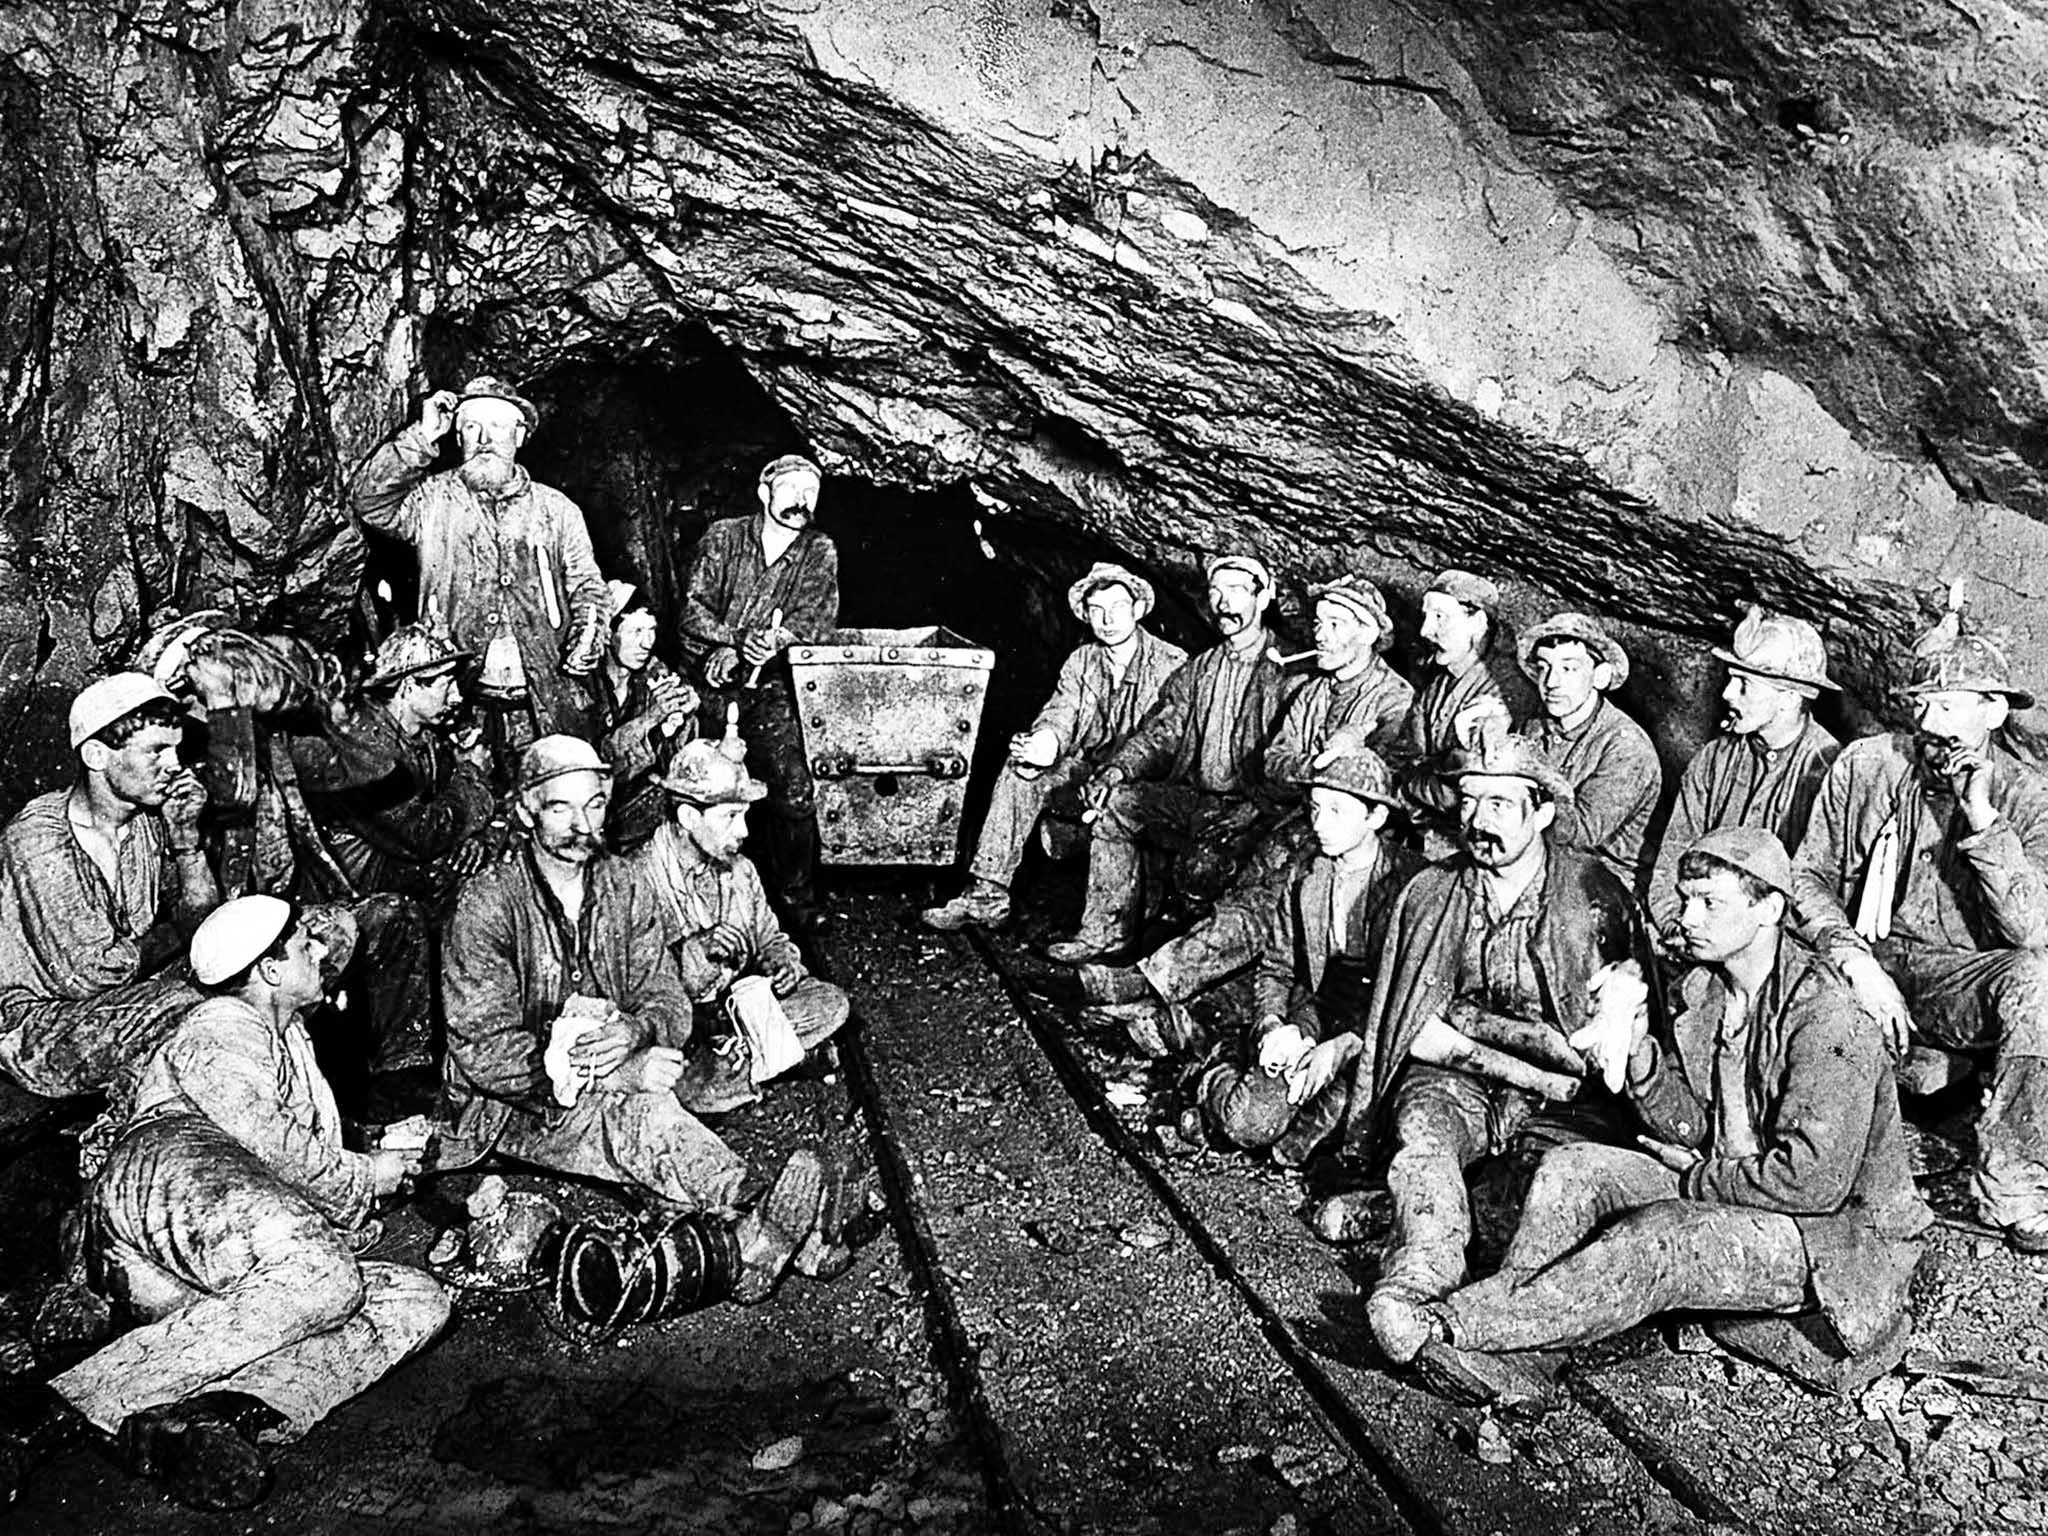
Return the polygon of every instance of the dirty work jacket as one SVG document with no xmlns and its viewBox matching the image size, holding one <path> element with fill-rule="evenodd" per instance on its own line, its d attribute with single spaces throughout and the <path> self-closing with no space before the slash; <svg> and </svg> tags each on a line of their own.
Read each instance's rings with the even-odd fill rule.
<svg viewBox="0 0 2048 1536">
<path fill-rule="evenodd" d="M 1548 717 L 1537 714 L 1521 727 L 1521 734 L 1538 743 L 1574 787 L 1574 803 L 1569 815 L 1560 815 L 1559 826 L 1570 844 L 1598 856 L 1632 894 L 1641 890 L 1645 878 L 1644 853 L 1647 831 L 1663 789 L 1663 769 L 1648 734 L 1603 695 L 1589 718 L 1569 733 Z"/>
<path fill-rule="evenodd" d="M 832 539 L 812 525 L 805 527 L 772 566 L 766 562 L 761 540 L 765 512 L 717 520 L 706 529 L 691 564 L 680 631 L 686 649 L 700 670 L 717 649 L 739 647 L 742 631 L 766 629 L 776 609 L 782 610 L 782 623 L 804 644 L 827 640 L 837 628 L 840 597 L 837 550 Z"/>
<path fill-rule="evenodd" d="M 1447 1014 L 1454 999 L 1464 937 L 1484 905 L 1479 873 L 1466 854 L 1423 870 L 1399 893 L 1379 960 L 1371 1014 L 1352 1099 L 1348 1136 L 1360 1146 L 1375 1134 L 1375 1111 L 1395 1083 L 1415 1036 L 1429 1019 Z M 1629 893 L 1603 863 L 1576 849 L 1549 847 L 1538 916 L 1531 933 L 1529 951 L 1542 993 L 1545 1020 L 1566 1034 L 1578 1024 L 1592 973 L 1605 964 L 1635 957 L 1648 977 L 1656 974 L 1638 909 Z"/>
<path fill-rule="evenodd" d="M 1457 801 L 1456 788 L 1443 777 L 1459 747 L 1452 727 L 1457 716 L 1472 705 L 1489 699 L 1508 711 L 1509 707 L 1503 688 L 1483 658 L 1460 677 L 1432 665 L 1388 753 L 1402 800 L 1423 816 L 1443 823 L 1455 819 Z"/>
<path fill-rule="evenodd" d="M 796 961 L 802 976 L 801 955 L 774 915 L 755 865 L 743 855 L 723 868 L 703 858 L 673 820 L 668 822 L 626 860 L 634 875 L 658 894 L 664 944 L 675 958 L 685 988 L 694 1004 L 708 1004 L 722 995 L 739 976 L 780 959 Z M 748 952 L 736 966 L 715 960 L 706 952 L 705 939 L 720 922 L 732 924 L 744 938 Z"/>
<path fill-rule="evenodd" d="M 1677 866 L 1685 851 L 1705 833 L 1727 827 L 1757 828 L 1774 833 L 1789 852 L 1798 849 L 1824 776 L 1841 749 L 1832 734 L 1808 716 L 1802 733 L 1783 749 L 1768 749 L 1756 735 L 1720 734 L 1699 748 L 1684 772 L 1651 877 L 1647 904 L 1654 929 L 1661 931 L 1677 920 Z"/>
<path fill-rule="evenodd" d="M 504 861 L 476 875 L 462 889 L 445 937 L 443 991 L 448 1040 L 443 1086 L 457 1137 L 488 1148 L 517 1116 L 536 1130 L 567 1113 L 556 1104 L 543 1061 L 553 1022 L 572 993 L 609 999 L 632 1023 L 638 1049 L 658 1040 L 679 1044 L 689 1036 L 691 1005 L 662 943 L 662 921 L 655 895 L 622 860 L 602 854 L 586 867 L 581 921 L 573 927 L 539 874 L 530 845 L 522 841 Z"/>
<path fill-rule="evenodd" d="M 1241 794 L 1262 798 L 1267 786 L 1263 756 L 1297 685 L 1267 654 L 1272 644 L 1271 631 L 1262 631 L 1240 708 L 1231 719 L 1218 719 L 1217 693 L 1228 650 L 1222 643 L 1195 656 L 1168 678 L 1157 701 L 1129 737 L 1102 765 L 1120 769 L 1128 780 L 1194 784 L 1208 731 L 1227 731 L 1230 763 Z"/>
<path fill-rule="evenodd" d="M 1713 1072 L 1728 991 L 1723 977 L 1710 966 L 1691 967 L 1678 979 L 1668 1048 L 1653 1038 L 1653 1063 L 1645 1075 L 1631 1075 L 1626 1090 L 1653 1136 L 1705 1154 L 1682 1178 L 1685 1198 L 1793 1216 L 1801 1230 L 1819 1303 L 1851 1354 L 1872 1345 L 1903 1310 L 1921 1236 L 1932 1220 L 1913 1183 L 1891 1067 L 1876 1033 L 1863 1025 L 1852 991 L 1835 967 L 1794 938 L 1784 936 L 1766 985 L 1754 1000 L 1744 1033 L 1748 1117 L 1755 1127 L 1760 1150 L 1749 1156 L 1722 1156 L 1713 1142 Z"/>
<path fill-rule="evenodd" d="M 237 996 L 210 996 L 194 1006 L 140 1072 L 131 1125 L 156 1112 L 192 1108 L 241 1144 L 338 1227 L 352 1231 L 370 1216 L 373 1191 L 370 1157 L 343 1148 L 341 1117 L 303 1024 L 294 1017 L 278 1027 Z"/>
<path fill-rule="evenodd" d="M 364 463 L 351 487 L 352 505 L 364 523 L 415 547 L 420 575 L 420 619 L 450 636 L 457 646 L 482 656 L 505 625 L 516 643 L 539 732 L 591 736 L 593 699 L 588 681 L 560 671 L 568 636 L 607 621 L 610 601 L 580 509 L 559 491 L 533 482 L 522 468 L 510 493 L 489 506 L 465 485 L 456 471 L 428 473 L 438 448 L 421 440 L 416 423 L 403 429 Z"/>
<path fill-rule="evenodd" d="M 686 717 L 673 735 L 664 737 L 658 733 L 659 718 L 649 715 L 655 682 L 675 676 L 669 667 L 658 659 L 651 659 L 641 671 L 631 674 L 623 696 L 615 695 L 602 665 L 596 679 L 601 733 L 596 744 L 613 769 L 617 784 L 629 786 L 656 768 L 659 759 L 696 734 L 694 716 Z"/>
<path fill-rule="evenodd" d="M 1422 863 L 1415 855 L 1383 837 L 1367 884 L 1348 913 L 1343 943 L 1333 950 L 1330 917 L 1331 890 L 1339 869 L 1335 861 L 1316 851 L 1301 857 L 1282 884 L 1267 915 L 1264 945 L 1255 973 L 1254 992 L 1257 1022 L 1253 1034 L 1253 1055 L 1266 1032 L 1292 1022 L 1318 1042 L 1346 1031 L 1364 1034 L 1366 1018 L 1326 1019 L 1313 1007 L 1333 955 L 1365 967 L 1374 964 L 1381 951 L 1397 894 Z"/>
<path fill-rule="evenodd" d="M 1343 680 L 1329 674 L 1316 674 L 1297 689 L 1265 754 L 1264 771 L 1269 784 L 1298 786 L 1310 776 L 1310 763 L 1338 732 L 1345 731 L 1376 751 L 1384 751 L 1394 738 L 1414 701 L 1414 689 L 1376 655 L 1358 675 Z"/>
<path fill-rule="evenodd" d="M 1125 740 L 1157 700 L 1166 682 L 1187 660 L 1187 652 L 1142 628 L 1136 632 L 1136 648 L 1120 682 L 1112 677 L 1108 649 L 1098 642 L 1088 641 L 1072 651 L 1063 664 L 1053 691 L 1030 728 L 1030 732 L 1048 732 L 1057 739 L 1060 759 L 1073 758 L 1092 768 L 1101 757 Z"/>
<path fill-rule="evenodd" d="M 1887 821 L 1899 817 L 1899 884 L 1893 903 L 1896 934 L 1922 943 L 1965 950 L 2039 947 L 2048 943 L 2048 786 L 2008 751 L 1993 745 L 1991 801 L 1998 816 L 1985 831 L 1971 835 L 1946 788 L 1930 793 L 1919 782 L 1913 736 L 1904 733 L 1855 740 L 1843 749 L 1823 781 L 1794 864 L 1795 901 L 1808 938 L 1826 953 L 1839 946 L 1861 948 L 1848 907 L 1857 902 L 1869 858 Z"/>
</svg>

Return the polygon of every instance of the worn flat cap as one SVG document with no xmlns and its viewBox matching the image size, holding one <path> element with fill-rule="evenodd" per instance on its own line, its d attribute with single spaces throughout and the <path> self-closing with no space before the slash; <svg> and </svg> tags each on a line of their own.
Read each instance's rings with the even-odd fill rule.
<svg viewBox="0 0 2048 1536">
<path fill-rule="evenodd" d="M 1518 777 L 1535 785 L 1561 806 L 1570 806 L 1574 800 L 1573 784 L 1540 747 L 1528 738 L 1503 731 L 1483 731 L 1471 746 L 1453 755 L 1447 777 L 1455 781 L 1469 777 Z"/>
<path fill-rule="evenodd" d="M 143 672 L 121 672 L 91 683 L 75 697 L 70 707 L 68 720 L 70 745 L 76 749 L 103 730 L 149 704 L 160 701 L 175 706 L 176 700 L 156 679 Z"/>
<path fill-rule="evenodd" d="M 1728 826 L 1713 830 L 1696 839 L 1687 849 L 1686 853 L 1707 856 L 1748 874 L 1789 898 L 1793 892 L 1793 875 L 1790 857 L 1779 838 L 1767 830 L 1748 827 Z"/>
<path fill-rule="evenodd" d="M 246 969 L 275 944 L 293 919 L 293 908 L 290 902 L 265 893 L 236 897 L 221 904 L 201 922 L 190 940 L 189 952 L 193 975 L 202 985 L 215 986 Z"/>
<path fill-rule="evenodd" d="M 1401 804 L 1393 795 L 1391 772 L 1384 758 L 1372 748 L 1361 747 L 1331 759 L 1320 768 L 1315 769 L 1307 782 L 1308 787 L 1337 791 L 1398 810 Z"/>
<path fill-rule="evenodd" d="M 778 480 L 792 476 L 806 476 L 816 483 L 822 484 L 822 472 L 817 464 L 808 457 L 798 454 L 787 454 L 772 460 L 761 469 L 757 481 L 758 488 L 766 489 Z"/>
<path fill-rule="evenodd" d="M 1575 641 L 1586 647 L 1598 661 L 1607 664 L 1614 672 L 1609 691 L 1622 687 L 1630 674 L 1630 663 L 1626 652 L 1590 615 L 1562 611 L 1521 634 L 1518 643 L 1518 659 L 1524 673 L 1533 676 L 1534 653 L 1541 644 L 1556 641 Z"/>
<path fill-rule="evenodd" d="M 1810 698 L 1819 689 L 1837 690 L 1840 686 L 1827 676 L 1825 647 L 1817 628 L 1803 620 L 1752 606 L 1734 632 L 1731 648 L 1712 647 L 1712 654 L 1731 667 L 1806 692 Z"/>
<path fill-rule="evenodd" d="M 1502 597 L 1499 586 L 1489 578 L 1457 568 L 1448 568 L 1439 573 L 1425 591 L 1444 594 L 1469 607 L 1482 610 L 1490 616 L 1497 616 Z"/>
<path fill-rule="evenodd" d="M 371 672 L 365 680 L 365 687 L 385 687 L 409 677 L 454 667 L 474 654 L 459 648 L 445 635 L 423 624 L 400 625 L 380 644 L 373 656 Z"/>
<path fill-rule="evenodd" d="M 1204 565 L 1205 577 L 1212 584 L 1219 572 L 1233 570 L 1249 576 L 1261 590 L 1269 591 L 1273 590 L 1273 579 L 1266 565 L 1255 556 L 1239 554 L 1228 554 L 1209 558 Z"/>
<path fill-rule="evenodd" d="M 515 786 L 517 792 L 521 794 L 553 779 L 570 773 L 591 772 L 609 778 L 613 770 L 592 745 L 578 737 L 559 733 L 539 737 L 525 748 L 520 759 Z"/>
<path fill-rule="evenodd" d="M 2033 693 L 2012 685 L 2006 633 L 2000 628 L 1972 629 L 1965 625 L 1961 611 L 1952 610 L 1914 645 L 1912 679 L 1902 692 L 1911 695 L 1953 691 L 1969 691 L 2004 695 L 2015 709 L 2027 709 L 2035 702 Z"/>
<path fill-rule="evenodd" d="M 1383 595 L 1375 584 L 1360 575 L 1348 573 L 1329 582 L 1311 585 L 1307 591 L 1311 604 L 1327 601 L 1341 604 L 1353 612 L 1358 618 L 1372 622 L 1378 628 L 1373 649 L 1383 651 L 1391 644 L 1392 623 Z"/>
<path fill-rule="evenodd" d="M 657 777 L 656 782 L 675 798 L 702 807 L 731 803 L 748 804 L 761 800 L 768 793 L 765 785 L 751 777 L 740 764 L 725 756 L 715 741 L 700 739 L 686 743 L 675 755 L 667 772 Z"/>
<path fill-rule="evenodd" d="M 521 415 L 529 432 L 537 427 L 540 418 L 537 408 L 502 379 L 489 375 L 479 375 L 469 380 L 458 393 L 456 407 L 458 413 L 463 405 L 476 401 L 489 400 L 503 401 L 515 407 Z"/>
<path fill-rule="evenodd" d="M 1124 567 L 1110 562 L 1096 562 L 1086 574 L 1070 586 L 1068 596 L 1070 608 L 1076 618 L 1085 620 L 1085 603 L 1102 586 L 1121 585 L 1132 595 L 1136 617 L 1141 619 L 1152 610 L 1155 600 L 1155 592 L 1150 582 Z"/>
<path fill-rule="evenodd" d="M 639 589 L 635 584 L 614 578 L 606 581 L 608 617 L 614 624 L 639 599 Z"/>
</svg>

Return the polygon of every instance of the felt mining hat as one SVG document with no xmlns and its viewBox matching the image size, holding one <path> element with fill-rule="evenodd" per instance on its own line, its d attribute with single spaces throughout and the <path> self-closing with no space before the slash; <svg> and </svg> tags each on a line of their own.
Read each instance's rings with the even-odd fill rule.
<svg viewBox="0 0 2048 1536">
<path fill-rule="evenodd" d="M 470 379 L 457 394 L 457 412 L 464 404 L 480 400 L 498 400 L 512 405 L 520 412 L 529 433 L 537 427 L 539 419 L 538 409 L 502 379 L 489 375 L 480 375 Z"/>
<path fill-rule="evenodd" d="M 1450 568 L 1439 573 L 1425 591 L 1447 595 L 1468 607 L 1484 611 L 1491 617 L 1497 616 L 1502 595 L 1498 585 L 1489 578 L 1456 568 Z"/>
<path fill-rule="evenodd" d="M 1545 642 L 1574 641 L 1586 647 L 1598 661 L 1608 665 L 1613 673 L 1610 690 L 1621 688 L 1630 674 L 1630 663 L 1626 652 L 1590 615 L 1574 612 L 1563 612 L 1554 615 L 1522 634 L 1518 643 L 1518 660 L 1524 673 L 1533 677 L 1533 662 L 1535 650 Z"/>
<path fill-rule="evenodd" d="M 2034 703 L 2033 693 L 2013 686 L 2004 631 L 1965 629 L 1960 610 L 1951 609 L 1914 647 L 1912 680 L 1903 691 L 1909 695 L 1954 691 L 1971 691 L 2004 695 L 2015 709 L 2026 709 Z"/>
<path fill-rule="evenodd" d="M 1402 808 L 1393 793 L 1391 772 L 1384 758 L 1376 751 L 1367 746 L 1330 759 L 1323 767 L 1314 770 L 1306 782 L 1308 787 L 1333 790 L 1395 809 Z"/>
<path fill-rule="evenodd" d="M 1110 585 L 1120 585 L 1132 594 L 1136 618 L 1141 619 L 1152 610 L 1155 602 L 1155 592 L 1150 582 L 1122 566 L 1107 562 L 1096 562 L 1085 575 L 1071 585 L 1068 592 L 1069 606 L 1075 617 L 1085 621 L 1085 603 L 1099 588 Z"/>
<path fill-rule="evenodd" d="M 660 787 L 676 798 L 702 808 L 723 804 L 750 804 L 765 798 L 767 786 L 749 776 L 742 765 L 723 755 L 716 741 L 700 739 L 686 743 L 675 755 L 667 772 L 655 778 Z"/>
<path fill-rule="evenodd" d="M 1240 554 L 1227 554 L 1209 558 L 1204 565 L 1205 579 L 1212 583 L 1220 572 L 1234 570 L 1250 577 L 1260 591 L 1273 591 L 1273 579 L 1267 566 L 1255 556 Z"/>
<path fill-rule="evenodd" d="M 105 729 L 151 703 L 160 701 L 177 707 L 174 698 L 156 679 L 143 672 L 121 672 L 91 683 L 75 697 L 70 707 L 68 720 L 70 744 L 75 749 Z"/>
<path fill-rule="evenodd" d="M 1839 685 L 1827 676 L 1825 646 L 1817 629 L 1806 621 L 1752 605 L 1734 632 L 1731 648 L 1712 647 L 1712 654 L 1733 668 L 1803 692 L 1810 698 L 1819 689 L 1837 690 Z"/>
<path fill-rule="evenodd" d="M 1571 782 L 1533 740 L 1497 730 L 1482 732 L 1471 746 L 1453 755 L 1446 777 L 1455 780 L 1476 776 L 1521 778 L 1536 786 L 1562 807 L 1574 802 L 1574 789 Z"/>
<path fill-rule="evenodd" d="M 793 475 L 808 476 L 814 483 L 822 484 L 822 472 L 817 464 L 806 456 L 799 454 L 787 454 L 770 461 L 760 471 L 757 480 L 758 488 L 765 490 L 778 480 Z"/>
<path fill-rule="evenodd" d="M 1708 832 L 1691 843 L 1685 852 L 1706 856 L 1750 875 L 1788 898 L 1792 896 L 1793 876 L 1791 860 L 1779 838 L 1767 830 L 1749 827 L 1727 826 Z"/>
<path fill-rule="evenodd" d="M 202 985 L 215 986 L 246 969 L 274 945 L 293 919 L 293 908 L 290 902 L 265 893 L 236 897 L 221 904 L 201 922 L 190 940 L 189 952 L 193 976 Z"/>
<path fill-rule="evenodd" d="M 379 646 L 373 656 L 371 671 L 364 684 L 366 688 L 389 687 L 406 678 L 457 666 L 473 654 L 455 646 L 452 641 L 435 629 L 418 623 L 398 626 Z"/>
<path fill-rule="evenodd" d="M 578 772 L 591 772 L 610 778 L 613 770 L 592 745 L 578 737 L 559 733 L 538 737 L 522 751 L 515 782 L 515 792 L 522 794 L 557 777 Z"/>
<path fill-rule="evenodd" d="M 1373 647 L 1375 651 L 1384 651 L 1392 640 L 1392 623 L 1383 595 L 1375 584 L 1360 575 L 1348 573 L 1328 582 L 1310 585 L 1308 593 L 1311 604 L 1327 601 L 1343 604 L 1362 620 L 1368 620 L 1376 626 L 1377 632 Z"/>
</svg>

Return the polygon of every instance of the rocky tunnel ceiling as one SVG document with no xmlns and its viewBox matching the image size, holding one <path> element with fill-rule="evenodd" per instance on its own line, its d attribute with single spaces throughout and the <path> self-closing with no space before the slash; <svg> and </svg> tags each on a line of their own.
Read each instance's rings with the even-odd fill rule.
<svg viewBox="0 0 2048 1536">
<path fill-rule="evenodd" d="M 732 353 L 832 470 L 884 485 L 973 488 L 991 526 L 1057 522 L 1184 575 L 1202 551 L 1245 540 L 1302 577 L 1363 555 L 1390 572 L 1456 559 L 1518 579 L 1533 602 L 1565 600 L 1686 637 L 1717 631 L 1753 595 L 1824 621 L 1854 680 L 1880 681 L 1880 654 L 1959 576 L 2043 670 L 2048 500 L 2038 476 L 2041 149 L 2036 91 L 2048 23 L 2023 11 L 1949 3 L 1695 5 L 822 0 L 807 4 L 549 0 L 132 0 L 122 5 L 33 0 L 0 12 L 1 688 L 31 720 L 165 604 L 227 599 L 305 624 L 348 624 L 364 553 L 341 505 L 346 473 L 431 383 L 483 366 L 529 381 L 668 366 L 705 336 Z M 708 428 L 678 409 L 679 439 Z"/>
</svg>

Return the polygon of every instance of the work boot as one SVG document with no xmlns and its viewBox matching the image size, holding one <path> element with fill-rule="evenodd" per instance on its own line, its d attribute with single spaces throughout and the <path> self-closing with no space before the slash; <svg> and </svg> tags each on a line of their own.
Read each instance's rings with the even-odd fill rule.
<svg viewBox="0 0 2048 1536">
<path fill-rule="evenodd" d="M 1316 1208 L 1310 1223 L 1317 1235 L 1326 1243 L 1337 1244 L 1358 1242 L 1371 1235 L 1376 1224 L 1373 1209 L 1375 1202 L 1372 1193 L 1365 1190 L 1352 1190 L 1329 1197 Z"/>
<path fill-rule="evenodd" d="M 1152 985 L 1137 967 L 1088 963 L 1079 968 L 1079 983 L 1084 996 L 1091 1002 L 1101 1004 L 1133 1003 L 1145 1000 L 1152 996 Z"/>
<path fill-rule="evenodd" d="M 1447 1333 L 1438 1304 L 1419 1290 L 1398 1282 L 1387 1282 L 1377 1287 L 1367 1301 L 1367 1318 L 1376 1343 L 1389 1360 L 1398 1365 L 1410 1364 L 1427 1342 L 1446 1337 Z"/>
<path fill-rule="evenodd" d="M 733 1289 L 734 1299 L 744 1305 L 758 1303 L 770 1295 L 803 1244 L 817 1226 L 826 1195 L 826 1173 L 818 1154 L 810 1148 L 799 1148 L 790 1154 L 764 1197 L 736 1228 L 740 1267 Z"/>
<path fill-rule="evenodd" d="M 267 1496 L 273 1479 L 268 1459 L 254 1442 L 256 1434 L 284 1423 L 281 1416 L 264 1404 L 239 1392 L 219 1391 L 139 1411 L 123 1419 L 115 1438 L 116 1454 L 129 1472 L 157 1481 L 172 1500 L 199 1511 L 231 1511 L 252 1508 Z"/>
<path fill-rule="evenodd" d="M 1432 1337 L 1420 1347 L 1412 1362 L 1418 1375 L 1431 1391 L 1453 1402 L 1482 1407 L 1491 1406 L 1508 1413 L 1531 1415 L 1547 1410 L 1553 1404 L 1553 1383 L 1530 1361 L 1515 1353 L 1494 1353 L 1458 1348 L 1446 1339 Z"/>
<path fill-rule="evenodd" d="M 880 1232 L 887 1208 L 871 1167 L 862 1156 L 842 1148 L 827 1152 L 821 1159 L 825 1171 L 824 1190 L 817 1222 L 792 1259 L 791 1267 L 799 1274 L 826 1282 L 836 1278 L 851 1266 L 856 1251 Z"/>
<path fill-rule="evenodd" d="M 970 925 L 993 929 L 1001 926 L 1007 921 L 1010 911 L 1010 897 L 1005 887 L 976 875 L 961 894 L 941 905 L 924 909 L 920 914 L 922 922 L 928 927 L 941 932 L 954 932 Z"/>
<path fill-rule="evenodd" d="M 751 1054 L 744 1037 L 735 1030 L 715 1038 L 708 1049 L 689 1058 L 674 1091 L 680 1105 L 697 1116 L 724 1114 L 759 1101 L 761 1095 L 751 1076 Z"/>
</svg>

